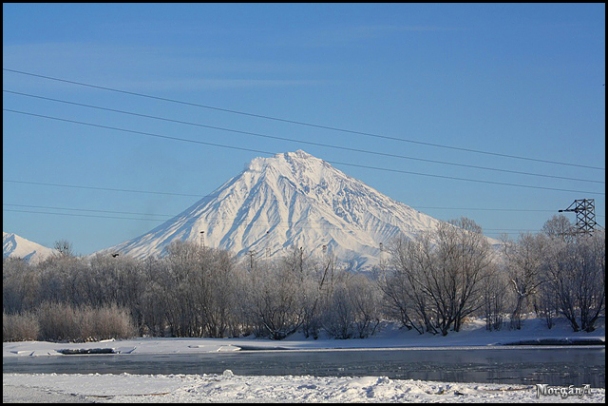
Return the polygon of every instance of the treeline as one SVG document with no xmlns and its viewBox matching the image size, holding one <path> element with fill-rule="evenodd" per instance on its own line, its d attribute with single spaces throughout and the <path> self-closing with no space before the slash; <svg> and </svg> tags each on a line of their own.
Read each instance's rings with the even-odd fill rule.
<svg viewBox="0 0 608 406">
<path fill-rule="evenodd" d="M 295 247 L 284 257 L 256 259 L 253 255 L 239 261 L 229 252 L 180 241 L 172 243 L 164 257 L 138 260 L 125 256 L 97 255 L 89 259 L 72 255 L 69 242 L 58 242 L 59 254 L 34 266 L 17 259 L 3 259 L 3 341 L 30 340 L 64 340 L 79 341 L 140 336 L 185 337 L 233 337 L 251 335 L 280 340 L 298 331 L 316 339 L 322 332 L 334 338 L 364 338 L 374 334 L 384 321 L 399 321 L 406 329 L 416 329 L 419 333 L 444 334 L 460 330 L 469 317 L 486 317 L 488 329 L 521 328 L 523 315 L 533 310 L 551 328 L 557 316 L 566 316 L 575 331 L 592 331 L 605 309 L 605 239 L 603 230 L 589 236 L 574 233 L 566 217 L 557 216 L 546 223 L 542 234 L 520 236 L 517 241 L 504 240 L 500 249 L 490 246 L 481 229 L 471 220 L 464 218 L 441 224 L 437 229 L 410 240 L 398 240 L 386 246 L 381 263 L 373 272 L 355 273 L 343 267 L 329 254 L 317 259 Z"/>
<path fill-rule="evenodd" d="M 548 328 L 552 328 L 556 317 L 565 317 L 574 331 L 593 331 L 599 318 L 605 315 L 605 230 L 597 230 L 591 235 L 577 232 L 566 217 L 559 215 L 546 222 L 540 234 L 521 234 L 516 242 L 504 237 L 498 249 L 491 248 L 482 234 L 482 229 L 471 220 L 465 218 L 442 224 L 432 233 L 420 235 L 412 240 L 399 240 L 392 250 L 385 284 L 380 285 L 391 314 L 399 318 L 404 326 L 422 333 L 426 332 L 445 335 L 450 331 L 459 331 L 467 316 L 485 317 L 487 330 L 500 330 L 505 324 L 512 329 L 522 329 L 522 315 L 532 312 L 545 320 Z"/>
</svg>

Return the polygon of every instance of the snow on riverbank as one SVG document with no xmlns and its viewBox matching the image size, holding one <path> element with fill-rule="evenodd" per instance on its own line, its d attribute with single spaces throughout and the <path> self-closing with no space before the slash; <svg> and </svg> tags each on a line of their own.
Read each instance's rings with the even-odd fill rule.
<svg viewBox="0 0 608 406">
<path fill-rule="evenodd" d="M 605 403 L 605 389 L 590 388 L 591 393 L 562 398 L 559 394 L 537 397 L 536 385 L 521 385 L 466 383 L 454 383 L 392 379 L 381 377 L 245 376 L 236 375 L 227 369 L 223 374 L 184 375 L 81 374 L 3 374 L 3 401 L 8 402 L 123 402 L 127 403 L 154 402 L 287 402 L 302 403 L 325 402 L 475 402 L 485 403 L 504 402 L 514 403 L 545 402 L 590 402 Z M 3 357 L 62 356 L 60 350 L 112 349 L 119 354 L 166 354 L 234 351 L 253 347 L 269 349 L 284 348 L 304 350 L 347 348 L 373 349 L 378 348 L 407 348 L 415 349 L 448 347 L 452 348 L 496 345 L 526 340 L 549 339 L 567 340 L 574 343 L 580 340 L 605 340 L 604 324 L 593 333 L 574 333 L 562 320 L 550 331 L 538 320 L 534 319 L 525 321 L 524 330 L 487 332 L 480 322 L 469 325 L 466 330 L 443 337 L 425 335 L 394 329 L 388 329 L 369 339 L 334 340 L 330 339 L 306 339 L 299 335 L 280 341 L 250 338 L 219 339 L 173 338 L 147 338 L 89 343 L 12 342 L 3 344 Z"/>
<path fill-rule="evenodd" d="M 228 370 L 222 374 L 204 375 L 123 375 L 3 374 L 3 395 L 5 401 L 48 402 L 54 401 L 105 402 L 136 403 L 168 402 L 175 403 L 211 403 L 215 402 L 234 403 L 238 402 L 267 403 L 367 402 L 371 403 L 432 402 L 492 403 L 499 402 L 518 403 L 541 402 L 592 402 L 605 403 L 605 389 L 591 389 L 591 394 L 562 398 L 558 396 L 537 396 L 536 386 L 527 385 L 514 385 L 447 383 L 413 380 L 394 380 L 383 377 L 323 377 L 301 376 L 236 376 Z"/>
<path fill-rule="evenodd" d="M 285 349 L 310 350 L 348 348 L 425 348 L 490 346 L 548 340 L 574 343 L 591 340 L 598 342 L 605 340 L 605 327 L 603 322 L 593 333 L 578 332 L 574 333 L 565 320 L 560 319 L 552 329 L 547 329 L 543 320 L 532 319 L 524 321 L 523 330 L 509 330 L 506 326 L 502 331 L 486 331 L 482 319 L 469 323 L 461 332 L 449 334 L 445 337 L 427 334 L 421 335 L 416 332 L 388 327 L 370 338 L 341 340 L 320 338 L 316 340 L 297 334 L 280 341 L 250 337 L 224 339 L 202 338 L 140 338 L 116 341 L 112 340 L 90 343 L 59 343 L 30 341 L 3 343 L 3 357 L 22 356 L 38 356 L 59 355 L 58 350 L 103 349 L 113 348 L 119 354 L 167 354 L 236 351 L 243 349 Z"/>
</svg>

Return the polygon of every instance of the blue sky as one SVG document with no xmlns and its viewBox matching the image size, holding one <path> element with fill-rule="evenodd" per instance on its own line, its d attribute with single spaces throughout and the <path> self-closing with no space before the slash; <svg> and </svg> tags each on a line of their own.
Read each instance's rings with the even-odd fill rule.
<svg viewBox="0 0 608 406">
<path fill-rule="evenodd" d="M 57 240 L 69 240 L 76 253 L 84 255 L 139 236 L 182 211 L 242 171 L 251 158 L 302 149 L 393 198 L 440 220 L 470 217 L 492 238 L 504 232 L 516 239 L 519 232 L 537 232 L 548 219 L 578 199 L 594 199 L 597 223 L 605 226 L 605 4 L 4 4 L 3 14 L 3 229 L 51 248 Z M 574 223 L 575 213 L 566 213 Z"/>
</svg>

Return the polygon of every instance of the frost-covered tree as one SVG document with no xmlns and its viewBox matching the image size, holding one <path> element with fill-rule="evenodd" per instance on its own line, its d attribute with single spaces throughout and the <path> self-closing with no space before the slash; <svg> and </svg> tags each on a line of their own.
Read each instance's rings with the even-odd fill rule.
<svg viewBox="0 0 608 406">
<path fill-rule="evenodd" d="M 237 323 L 235 301 L 240 300 L 236 294 L 235 273 L 235 260 L 232 254 L 226 251 L 203 247 L 196 243 L 177 241 L 168 246 L 166 257 L 161 260 L 168 275 L 160 275 L 156 273 L 152 283 L 154 289 L 164 289 L 164 307 L 167 320 L 172 335 L 181 336 L 200 336 L 221 338 L 233 334 Z"/>
<path fill-rule="evenodd" d="M 368 276 L 359 273 L 354 275 L 348 279 L 346 284 L 348 291 L 350 302 L 354 312 L 354 324 L 357 336 L 360 338 L 365 338 L 374 334 L 379 326 L 381 318 L 381 293 L 376 283 L 373 283 Z"/>
<path fill-rule="evenodd" d="M 47 301 L 57 303 L 67 303 L 71 305 L 76 306 L 86 301 L 86 298 L 82 284 L 82 276 L 86 274 L 89 270 L 89 266 L 86 260 L 83 258 L 70 255 L 60 255 L 56 256 L 51 256 L 37 265 L 40 280 L 39 303 Z"/>
<path fill-rule="evenodd" d="M 254 299 L 254 307 L 260 323 L 266 333 L 273 339 L 278 340 L 283 339 L 297 331 L 303 323 L 304 315 L 302 304 L 302 286 L 303 280 L 299 269 L 288 266 L 283 260 L 272 264 L 260 272 L 262 277 L 255 279 L 256 283 L 255 287 L 257 292 Z"/>
<path fill-rule="evenodd" d="M 165 336 L 166 328 L 168 324 L 168 315 L 170 312 L 169 308 L 172 302 L 165 291 L 172 288 L 173 279 L 170 276 L 167 263 L 157 258 L 149 257 L 142 263 L 142 278 L 144 285 L 144 291 L 141 298 L 142 312 L 142 329 L 145 334 L 153 336 Z"/>
<path fill-rule="evenodd" d="M 354 320 L 355 318 L 354 309 L 350 301 L 350 294 L 345 280 L 340 280 L 335 285 L 330 296 L 328 297 L 323 310 L 322 323 L 324 329 L 331 337 L 339 339 L 347 339 L 353 337 L 354 333 Z"/>
<path fill-rule="evenodd" d="M 236 331 L 235 320 L 237 307 L 233 304 L 240 299 L 236 294 L 236 286 L 234 282 L 236 277 L 235 268 L 236 262 L 234 256 L 227 251 L 208 248 L 203 248 L 201 252 L 200 267 L 193 282 L 194 298 L 201 321 L 204 335 L 209 337 L 222 338 L 232 334 Z"/>
<path fill-rule="evenodd" d="M 3 259 L 3 306 L 4 312 L 11 314 L 31 310 L 35 308 L 40 301 L 39 293 L 40 289 L 40 279 L 38 269 L 21 258 L 12 258 L 8 257 Z"/>
<path fill-rule="evenodd" d="M 303 291 L 302 298 L 302 302 L 304 317 L 302 324 L 302 331 L 306 337 L 312 336 L 315 339 L 319 337 L 319 333 L 322 328 L 324 313 L 327 304 L 334 291 L 336 280 L 336 275 L 341 272 L 336 265 L 337 261 L 334 255 L 328 254 L 320 258 L 312 259 L 308 261 L 302 287 Z"/>
<path fill-rule="evenodd" d="M 579 303 L 581 327 L 583 331 L 590 332 L 595 330 L 595 325 L 600 316 L 604 314 L 605 310 L 605 230 L 601 229 L 594 232 L 592 236 L 586 236 L 580 239 L 579 249 L 577 255 L 579 273 L 575 283 L 579 288 L 576 294 Z"/>
<path fill-rule="evenodd" d="M 552 236 L 546 250 L 543 265 L 543 274 L 542 297 L 545 301 L 544 306 L 551 305 L 569 321 L 573 331 L 585 331 L 589 332 L 595 330 L 595 323 L 605 310 L 605 231 L 597 231 L 591 236 L 584 234 L 573 234 L 564 239 L 560 236 Z"/>
<path fill-rule="evenodd" d="M 481 293 L 482 281 L 492 269 L 492 261 L 491 248 L 480 227 L 472 220 L 465 218 L 459 219 L 438 225 L 436 236 L 437 241 L 433 253 L 434 259 L 427 270 L 426 286 L 436 311 L 436 320 L 437 326 L 442 335 L 447 335 L 449 329 L 453 327 L 456 332 L 460 331 L 463 321 L 482 306 Z"/>
<path fill-rule="evenodd" d="M 482 282 L 483 311 L 482 314 L 486 321 L 486 329 L 490 331 L 502 329 L 504 314 L 508 305 L 510 293 L 508 273 L 503 264 L 497 264 L 497 269 L 493 272 L 489 272 L 487 276 Z"/>
<path fill-rule="evenodd" d="M 566 241 L 571 240 L 574 235 L 574 228 L 571 222 L 566 216 L 562 215 L 554 215 L 548 220 L 544 223 L 542 229 L 542 233 L 546 235 L 551 238 L 560 239 Z"/>
<path fill-rule="evenodd" d="M 67 240 L 63 239 L 59 240 L 57 240 L 54 244 L 54 248 L 57 254 L 61 256 L 74 256 L 73 247 L 72 243 Z"/>
<path fill-rule="evenodd" d="M 509 282 L 509 286 L 514 298 L 514 304 L 510 316 L 510 328 L 515 329 L 521 329 L 522 325 L 521 317 L 523 312 L 527 311 L 529 306 L 537 293 L 539 287 L 542 282 L 540 276 L 542 268 L 543 258 L 545 254 L 548 241 L 546 236 L 541 234 L 522 234 L 517 241 L 504 241 L 502 246 L 503 252 L 506 262 L 506 271 Z"/>
<path fill-rule="evenodd" d="M 392 290 L 391 286 L 386 283 L 384 290 L 395 309 L 406 315 L 410 325 L 414 326 L 412 314 L 416 313 L 416 319 L 424 324 L 427 331 L 447 335 L 449 330 L 459 331 L 465 319 L 483 306 L 482 282 L 494 269 L 494 260 L 490 246 L 481 229 L 474 221 L 466 218 L 461 218 L 448 222 L 441 222 L 433 232 L 420 234 L 414 238 L 414 242 L 400 245 L 392 252 L 395 271 L 389 283 L 394 282 L 398 289 Z M 398 292 L 402 292 L 404 296 L 400 300 Z"/>
<path fill-rule="evenodd" d="M 429 235 L 420 234 L 414 239 L 397 238 L 388 248 L 390 259 L 386 270 L 381 273 L 379 280 L 379 286 L 384 296 L 383 304 L 387 315 L 392 318 L 400 321 L 402 325 L 409 330 L 414 329 L 422 334 L 426 331 L 433 332 L 434 328 L 431 319 L 430 299 L 421 278 L 429 258 L 431 250 Z"/>
</svg>

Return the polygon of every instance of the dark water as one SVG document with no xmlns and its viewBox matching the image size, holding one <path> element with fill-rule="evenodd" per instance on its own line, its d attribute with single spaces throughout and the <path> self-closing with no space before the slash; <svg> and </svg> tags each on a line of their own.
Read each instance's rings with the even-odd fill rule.
<svg viewBox="0 0 608 406">
<path fill-rule="evenodd" d="M 414 379 L 440 381 L 515 384 L 530 384 L 542 383 L 561 386 L 590 384 L 592 388 L 605 388 L 605 348 L 554 347 L 533 349 L 429 349 L 419 350 L 397 349 L 383 350 L 263 351 L 245 351 L 221 353 L 147 355 L 76 355 L 29 357 L 3 357 L 3 373 L 66 373 L 195 374 L 220 374 L 227 369 L 238 375 L 303 375 L 326 376 L 386 376 L 392 379 Z"/>
</svg>

